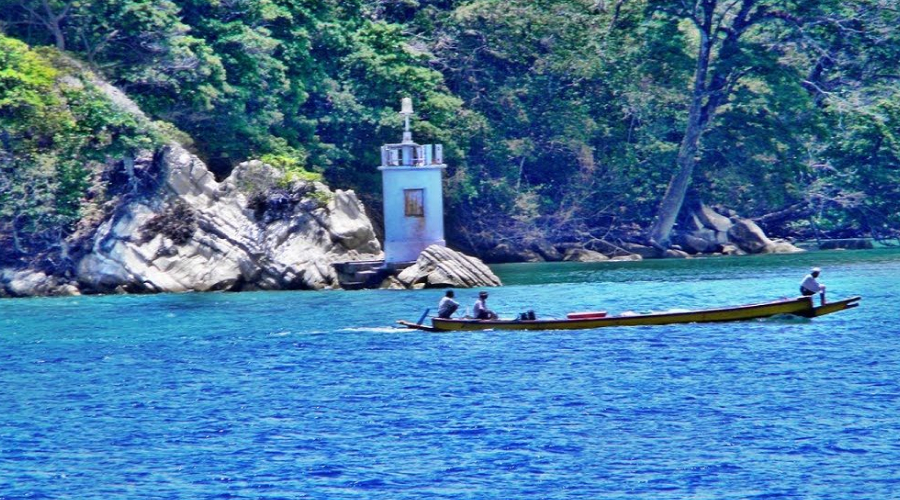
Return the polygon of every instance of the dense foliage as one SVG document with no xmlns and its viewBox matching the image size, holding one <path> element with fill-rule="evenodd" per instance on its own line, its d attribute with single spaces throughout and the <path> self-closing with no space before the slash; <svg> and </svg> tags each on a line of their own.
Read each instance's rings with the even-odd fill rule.
<svg viewBox="0 0 900 500">
<path fill-rule="evenodd" d="M 0 36 L 0 169 L 0 262 L 12 260 L 58 244 L 83 216 L 88 205 L 101 203 L 105 197 L 99 180 L 105 170 L 106 160 L 111 157 L 121 158 L 141 148 L 149 148 L 158 142 L 157 134 L 141 123 L 136 116 L 115 106 L 98 90 L 77 64 L 48 51 L 31 50 L 23 42 Z"/>
<path fill-rule="evenodd" d="M 793 0 L 517 0 L 0 0 L 0 22 L 5 33 L 34 45 L 51 45 L 79 56 L 129 94 L 154 118 L 170 122 L 193 137 L 195 150 L 222 176 L 238 161 L 264 155 L 297 169 L 322 172 L 329 182 L 357 189 L 375 213 L 379 207 L 378 146 L 399 139 L 399 98 L 412 96 L 416 104 L 415 140 L 444 143 L 450 165 L 448 185 L 450 237 L 456 244 L 479 250 L 505 240 L 591 241 L 644 233 L 662 241 L 685 200 L 703 200 L 753 217 L 781 211 L 788 216 L 770 219 L 769 231 L 809 235 L 811 230 L 890 236 L 900 225 L 900 85 L 899 11 L 891 2 L 861 0 L 807 2 Z M 54 87 L 49 66 L 23 79 L 0 79 L 0 118 L 20 144 L 4 152 L 32 165 L 57 164 L 41 178 L 55 185 L 56 201 L 42 205 L 46 217 L 73 217 L 72 193 L 77 193 L 85 168 L 67 161 L 98 147 L 90 121 L 69 104 L 69 133 L 80 127 L 82 146 L 54 140 L 49 150 L 37 135 L 20 131 L 43 121 L 35 114 L 58 105 L 60 91 L 24 95 L 34 86 Z M 42 217 L 31 216 L 14 226 L 35 229 Z M 3 104 L 12 98 L 27 101 L 28 106 Z"/>
</svg>

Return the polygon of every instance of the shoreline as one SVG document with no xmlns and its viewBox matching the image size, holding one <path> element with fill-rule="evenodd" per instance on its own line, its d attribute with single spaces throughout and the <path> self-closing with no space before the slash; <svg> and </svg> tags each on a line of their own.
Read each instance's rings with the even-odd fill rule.
<svg viewBox="0 0 900 500">
<path fill-rule="evenodd" d="M 619 272 L 624 269 L 658 268 L 667 267 L 674 272 L 672 277 L 682 282 L 681 270 L 687 271 L 708 262 L 728 263 L 727 267 L 751 267 L 762 259 L 781 259 L 786 263 L 795 262 L 798 271 L 805 271 L 808 266 L 818 266 L 827 268 L 833 264 L 845 261 L 848 255 L 859 256 L 854 262 L 876 262 L 882 260 L 884 256 L 900 255 L 900 247 L 881 246 L 871 249 L 813 250 L 789 254 L 757 254 L 736 256 L 732 255 L 705 255 L 684 259 L 647 259 L 639 261 L 626 260 L 593 262 L 558 261 L 493 263 L 489 265 L 506 286 L 537 285 L 545 284 L 550 285 L 568 282 L 554 280 L 537 283 L 528 279 L 528 275 L 532 272 L 534 266 L 561 266 L 594 273 L 606 270 Z M 64 298 L 93 296 L 98 297 L 152 295 L 187 295 L 216 293 L 229 295 L 250 292 L 278 292 L 303 291 L 334 292 L 338 291 L 355 292 L 338 288 L 328 288 L 317 290 L 294 290 L 284 289 L 262 290 L 163 292 L 153 293 L 67 293 L 40 293 L 15 295 L 0 293 L 0 299 L 43 298 Z M 433 292 L 440 289 L 425 288 Z M 1 274 L 8 270 L 0 270 Z"/>
</svg>

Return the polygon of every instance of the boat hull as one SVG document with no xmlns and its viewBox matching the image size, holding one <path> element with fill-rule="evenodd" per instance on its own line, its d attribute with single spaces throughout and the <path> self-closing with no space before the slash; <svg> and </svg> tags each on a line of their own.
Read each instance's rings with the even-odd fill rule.
<svg viewBox="0 0 900 500">
<path fill-rule="evenodd" d="M 860 296 L 815 307 L 811 296 L 800 298 L 735 307 L 697 311 L 653 313 L 628 316 L 611 316 L 588 319 L 495 320 L 453 319 L 432 318 L 432 326 L 401 322 L 405 326 L 427 331 L 524 330 L 591 329 L 605 327 L 628 326 L 645 326 L 690 323 L 725 322 L 748 320 L 786 314 L 807 317 L 816 317 L 857 306 Z"/>
<path fill-rule="evenodd" d="M 817 317 L 847 309 L 858 307 L 861 297 L 857 296 L 850 298 L 835 302 L 832 302 L 813 308 L 810 314 L 800 314 L 806 317 Z"/>
</svg>

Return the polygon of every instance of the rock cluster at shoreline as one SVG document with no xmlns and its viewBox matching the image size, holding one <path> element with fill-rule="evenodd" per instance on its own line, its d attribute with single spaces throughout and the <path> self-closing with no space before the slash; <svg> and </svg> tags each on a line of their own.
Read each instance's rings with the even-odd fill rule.
<svg viewBox="0 0 900 500">
<path fill-rule="evenodd" d="M 284 172 L 258 161 L 242 162 L 225 180 L 217 181 L 204 163 L 180 145 L 172 143 L 156 151 L 143 151 L 117 165 L 119 178 L 127 174 L 128 180 L 118 183 L 128 193 L 108 204 L 113 208 L 85 216 L 76 234 L 57 244 L 62 251 L 32 268 L 0 268 L 0 296 L 78 295 L 84 293 L 144 293 L 229 290 L 327 289 L 341 286 L 333 263 L 382 259 L 383 254 L 371 223 L 354 191 L 333 190 L 319 182 L 286 180 Z M 597 262 L 632 261 L 647 258 L 684 258 L 707 255 L 738 255 L 758 253 L 789 253 L 803 251 L 788 242 L 769 239 L 755 222 L 732 215 L 725 216 L 702 204 L 693 208 L 672 236 L 673 245 L 665 250 L 628 241 L 554 245 L 541 240 L 521 244 L 500 243 L 480 255 L 490 263 L 550 261 Z M 500 281 L 481 260 L 441 247 L 429 247 L 412 266 L 381 286 L 410 288 L 500 286 Z M 150 120 L 126 95 L 98 78 L 92 83 L 109 96 L 113 105 L 145 122 Z M 871 249 L 871 242 L 860 239 L 841 244 Z"/>
<path fill-rule="evenodd" d="M 804 251 L 786 241 L 769 239 L 758 225 L 751 220 L 735 216 L 727 217 L 716 212 L 706 205 L 699 204 L 688 217 L 687 226 L 674 233 L 673 242 L 677 245 L 676 249 L 682 250 L 692 255 L 709 254 L 738 255 L 764 253 L 794 253 Z"/>
<path fill-rule="evenodd" d="M 121 288 L 128 292 L 177 292 L 184 291 L 276 289 L 318 289 L 336 286 L 337 280 L 331 262 L 360 258 L 378 258 L 381 251 L 369 221 L 353 191 L 331 191 L 323 184 L 298 181 L 281 191 L 261 213 L 250 208 L 251 197 L 267 197 L 285 174 L 259 162 L 247 162 L 237 166 L 231 176 L 218 184 L 202 162 L 177 145 L 169 145 L 162 156 L 165 179 L 162 196 L 127 205 L 101 226 L 94 238 L 92 250 L 77 267 L 79 281 L 92 290 L 109 293 Z M 194 219 L 193 233 L 180 241 L 166 226 L 181 223 L 185 216 L 177 213 L 178 208 Z M 238 181 L 250 169 L 267 182 L 253 191 L 241 189 Z M 267 216 L 266 209 L 274 212 L 277 207 L 277 216 Z M 155 229 L 151 225 L 153 220 L 160 221 Z"/>
<path fill-rule="evenodd" d="M 28 267 L 0 268 L 0 297 L 71 295 L 87 293 L 146 293 L 224 290 L 324 289 L 340 285 L 333 262 L 383 258 L 383 254 L 371 222 L 353 191 L 332 190 L 320 182 L 289 180 L 284 172 L 256 160 L 239 164 L 226 179 L 219 183 L 204 163 L 179 144 L 173 142 L 155 151 L 143 151 L 109 164 L 118 196 L 84 214 L 74 233 L 58 241 L 59 254 L 35 259 Z M 149 128 L 155 127 L 131 99 L 114 87 L 98 79 L 94 83 L 121 112 L 128 113 Z"/>
<path fill-rule="evenodd" d="M 120 206 L 80 244 L 88 249 L 74 266 L 75 274 L 64 278 L 33 270 L 3 270 L 0 274 L 0 295 L 19 296 L 48 295 L 71 295 L 83 293 L 144 293 L 228 290 L 320 289 L 339 286 L 332 262 L 382 258 L 381 247 L 360 201 L 352 191 L 331 190 L 321 183 L 299 181 L 283 183 L 283 172 L 257 161 L 240 164 L 228 179 L 218 183 L 203 163 L 176 143 L 167 146 L 152 160 L 159 163 L 147 171 L 157 172 L 159 185 L 153 193 L 135 197 Z M 250 189 L 244 181 L 251 174 L 257 182 Z"/>
<path fill-rule="evenodd" d="M 518 248 L 508 243 L 501 243 L 485 252 L 486 261 L 493 263 L 516 262 L 551 262 L 560 261 L 583 262 L 609 262 L 664 258 L 688 258 L 700 256 L 733 255 L 742 255 L 764 253 L 793 253 L 805 251 L 784 240 L 773 240 L 767 237 L 761 228 L 751 220 L 733 215 L 729 217 L 718 213 L 709 207 L 700 204 L 685 218 L 687 222 L 673 232 L 671 245 L 663 249 L 631 241 L 595 241 L 585 244 L 574 243 L 554 245 L 544 242 L 533 242 Z"/>
</svg>

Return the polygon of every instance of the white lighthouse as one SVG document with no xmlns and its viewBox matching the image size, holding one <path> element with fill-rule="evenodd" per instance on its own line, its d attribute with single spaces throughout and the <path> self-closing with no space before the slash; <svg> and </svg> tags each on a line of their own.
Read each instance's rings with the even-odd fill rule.
<svg viewBox="0 0 900 500">
<path fill-rule="evenodd" d="M 383 186 L 384 221 L 384 240 L 385 263 L 391 264 L 415 261 L 422 250 L 432 244 L 445 246 L 443 216 L 442 177 L 444 168 L 442 145 L 419 145 L 413 142 L 409 125 L 409 118 L 413 113 L 411 98 L 403 98 L 400 113 L 405 119 L 405 127 L 401 144 L 385 144 L 381 150 L 381 166 Z"/>
</svg>

